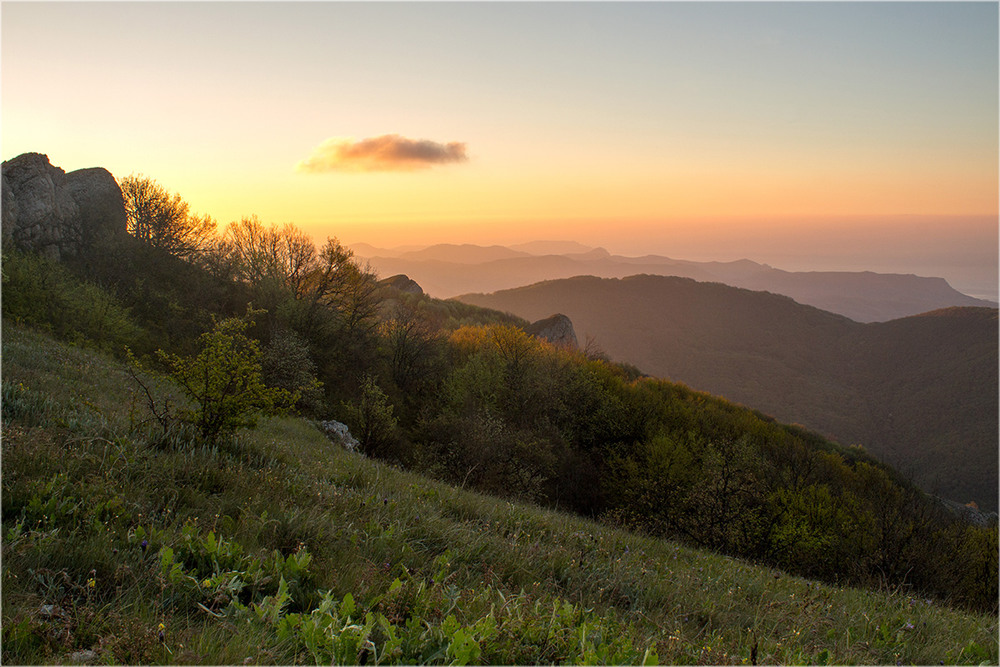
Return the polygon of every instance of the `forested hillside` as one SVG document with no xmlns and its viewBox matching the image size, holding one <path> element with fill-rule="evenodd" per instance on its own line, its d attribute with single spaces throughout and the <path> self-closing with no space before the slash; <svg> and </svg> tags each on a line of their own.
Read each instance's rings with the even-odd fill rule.
<svg viewBox="0 0 1000 667">
<path fill-rule="evenodd" d="M 759 409 L 784 421 L 803 424 L 845 444 L 860 444 L 926 489 L 961 503 L 973 501 L 988 511 L 997 511 L 998 324 L 996 308 L 953 308 L 887 322 L 863 324 L 795 302 L 787 297 L 674 277 L 636 276 L 619 280 L 584 277 L 548 282 L 488 295 L 467 295 L 460 300 L 533 318 L 558 310 L 571 318 L 581 339 L 590 338 L 615 360 L 631 363 L 649 373 Z"/>
</svg>

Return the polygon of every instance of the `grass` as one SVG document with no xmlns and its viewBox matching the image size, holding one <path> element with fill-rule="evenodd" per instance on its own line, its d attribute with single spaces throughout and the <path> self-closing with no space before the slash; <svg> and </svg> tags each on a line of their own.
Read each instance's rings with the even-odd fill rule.
<svg viewBox="0 0 1000 667">
<path fill-rule="evenodd" d="M 90 650 L 101 663 L 488 663 L 492 664 L 658 662 L 680 664 L 997 664 L 997 617 L 964 612 L 899 591 L 881 593 L 827 586 L 734 559 L 619 530 L 577 517 L 467 492 L 345 452 L 303 419 L 278 418 L 211 448 L 182 428 L 165 434 L 148 416 L 121 363 L 14 325 L 3 328 L 3 536 L 2 661 L 8 663 L 65 663 L 76 653 Z M 163 379 L 147 378 L 157 395 L 181 402 L 180 392 Z"/>
</svg>

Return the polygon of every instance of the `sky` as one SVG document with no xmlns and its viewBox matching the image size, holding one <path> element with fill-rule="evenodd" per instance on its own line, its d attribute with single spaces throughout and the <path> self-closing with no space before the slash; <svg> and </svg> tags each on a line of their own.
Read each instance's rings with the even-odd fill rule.
<svg viewBox="0 0 1000 667">
<path fill-rule="evenodd" d="M 17 3 L 0 4 L 0 146 L 4 160 L 25 152 L 42 152 L 65 171 L 102 165 L 119 178 L 135 173 L 150 177 L 223 225 L 251 214 L 274 224 L 293 223 L 316 238 L 389 247 L 438 243 L 509 244 L 541 239 L 574 240 L 624 254 L 656 253 L 684 259 L 725 260 L 746 257 L 791 270 L 876 270 L 944 276 L 965 292 L 997 298 L 998 152 L 998 4 L 994 2 L 736 2 L 595 2 Z"/>
</svg>

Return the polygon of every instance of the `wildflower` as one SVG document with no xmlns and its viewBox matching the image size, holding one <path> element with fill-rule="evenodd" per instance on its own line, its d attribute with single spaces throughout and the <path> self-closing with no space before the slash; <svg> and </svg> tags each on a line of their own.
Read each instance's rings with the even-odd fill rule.
<svg viewBox="0 0 1000 667">
<path fill-rule="evenodd" d="M 144 553 L 147 550 L 148 546 L 148 541 L 144 539 L 140 542 L 140 547 Z"/>
<path fill-rule="evenodd" d="M 87 580 L 87 587 L 90 588 L 95 588 L 96 586 L 96 579 L 92 577 Z"/>
<path fill-rule="evenodd" d="M 209 578 L 207 578 L 202 582 L 202 586 L 206 588 L 210 587 L 212 582 Z"/>
<path fill-rule="evenodd" d="M 164 642 L 165 640 L 165 625 L 161 622 L 158 626 L 158 635 L 159 641 Z"/>
</svg>

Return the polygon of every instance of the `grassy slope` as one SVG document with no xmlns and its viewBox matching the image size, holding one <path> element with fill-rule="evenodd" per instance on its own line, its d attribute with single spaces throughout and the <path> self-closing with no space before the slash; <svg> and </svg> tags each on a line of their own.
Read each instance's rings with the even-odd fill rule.
<svg viewBox="0 0 1000 667">
<path fill-rule="evenodd" d="M 307 422 L 290 418 L 270 420 L 223 451 L 158 442 L 154 430 L 130 421 L 133 392 L 119 363 L 17 327 L 3 327 L 3 662 L 67 662 L 73 651 L 92 649 L 104 662 L 266 663 L 313 662 L 304 643 L 285 638 L 252 611 L 254 603 L 267 607 L 264 597 L 242 596 L 249 614 L 226 606 L 226 587 L 240 567 L 246 581 L 253 562 L 265 562 L 275 548 L 288 557 L 304 548 L 313 556 L 306 575 L 296 576 L 288 612 L 312 608 L 327 588 L 335 601 L 350 594 L 358 606 L 354 619 L 371 610 L 408 639 L 394 655 L 379 655 L 392 631 L 371 634 L 379 660 L 514 663 L 643 659 L 649 647 L 666 663 L 746 663 L 755 644 L 758 663 L 920 664 L 998 662 L 997 618 L 959 612 L 903 593 L 883 594 L 824 586 L 742 562 L 613 529 L 577 517 L 509 503 L 442 485 L 339 450 Z M 186 565 L 185 575 L 172 580 L 160 566 L 160 548 L 202 544 L 209 531 L 247 556 Z M 163 381 L 152 381 L 162 396 L 176 391 Z M 275 581 L 258 580 L 260 590 L 274 593 Z M 474 652 L 449 616 L 476 642 Z M 139 535 L 149 536 L 149 549 L 141 549 Z M 340 658 L 352 663 L 359 654 L 346 652 Z"/>
</svg>

